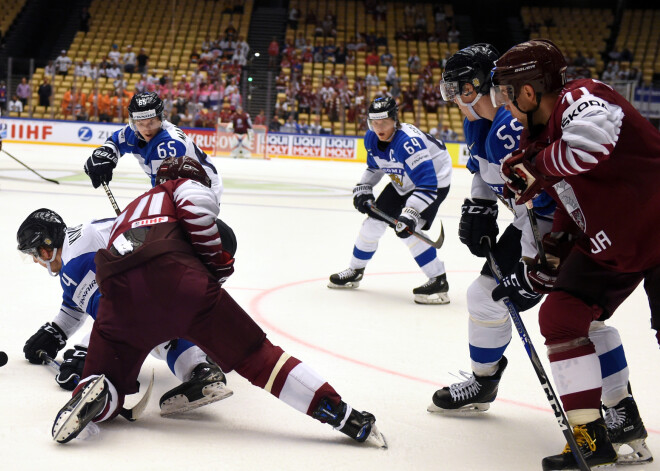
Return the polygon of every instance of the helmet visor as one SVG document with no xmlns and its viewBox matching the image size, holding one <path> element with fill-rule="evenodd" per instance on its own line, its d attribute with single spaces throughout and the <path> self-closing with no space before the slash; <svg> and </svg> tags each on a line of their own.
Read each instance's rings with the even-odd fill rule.
<svg viewBox="0 0 660 471">
<path fill-rule="evenodd" d="M 440 89 L 443 100 L 447 102 L 453 102 L 456 97 L 460 95 L 461 91 L 459 81 L 449 81 L 441 80 L 440 83 Z"/>
<path fill-rule="evenodd" d="M 495 85 L 491 86 L 490 91 L 491 102 L 495 108 L 508 105 L 512 103 L 515 99 L 515 91 L 513 85 L 507 84 L 505 85 Z"/>
</svg>

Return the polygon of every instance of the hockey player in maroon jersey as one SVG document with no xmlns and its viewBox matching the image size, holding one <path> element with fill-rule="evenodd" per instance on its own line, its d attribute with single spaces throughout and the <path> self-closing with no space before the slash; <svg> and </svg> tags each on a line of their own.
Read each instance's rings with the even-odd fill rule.
<svg viewBox="0 0 660 471">
<path fill-rule="evenodd" d="M 249 158 L 251 155 L 250 148 L 253 141 L 253 136 L 252 123 L 249 115 L 248 115 L 239 104 L 231 117 L 231 122 L 227 129 L 234 132 L 234 137 L 232 140 L 232 150 L 230 155 L 234 158 L 240 157 L 243 158 Z"/>
<path fill-rule="evenodd" d="M 226 371 L 233 370 L 298 410 L 334 427 L 359 442 L 369 442 L 386 448 L 384 439 L 375 426 L 375 417 L 367 412 L 358 412 L 345 403 L 333 387 L 307 365 L 271 343 L 264 332 L 221 286 L 233 270 L 234 259 L 224 249 L 215 223 L 218 207 L 216 196 L 210 188 L 210 180 L 201 165 L 192 158 L 166 159 L 158 170 L 155 187 L 132 202 L 118 217 L 111 230 L 108 248 L 98 251 L 95 258 L 99 288 L 102 294 L 91 336 L 83 376 L 71 399 L 58 413 L 52 429 L 53 438 L 63 444 L 78 436 L 89 423 L 105 421 L 117 415 L 126 395 L 137 392 L 137 377 L 145 357 L 154 346 L 169 338 L 185 338 L 195 342 Z"/>
<path fill-rule="evenodd" d="M 551 238 L 545 243 L 556 243 L 562 233 L 578 237 L 576 242 L 560 263 L 554 287 L 540 308 L 539 318 L 541 331 L 545 338 L 555 383 L 580 448 L 590 466 L 606 465 L 617 461 L 616 449 L 621 442 L 639 446 L 640 460 L 652 461 L 651 453 L 642 446 L 646 433 L 636 408 L 625 397 L 617 406 L 605 409 L 605 420 L 621 431 L 610 430 L 611 442 L 600 412 L 601 366 L 587 331 L 592 320 L 606 320 L 643 280 L 651 309 L 651 325 L 657 332 L 660 328 L 660 246 L 652 235 L 660 232 L 660 190 L 660 133 L 627 101 L 609 86 L 596 80 L 580 79 L 565 83 L 566 62 L 563 55 L 551 41 L 541 39 L 528 41 L 513 47 L 498 60 L 492 74 L 491 96 L 495 105 L 503 104 L 525 126 L 519 150 L 503 160 L 501 171 L 517 202 L 527 202 L 543 188 L 558 202 Z M 562 454 L 544 458 L 543 470 L 572 469 L 577 465 L 567 446 Z M 524 283 L 508 289 L 526 289 Z"/>
</svg>

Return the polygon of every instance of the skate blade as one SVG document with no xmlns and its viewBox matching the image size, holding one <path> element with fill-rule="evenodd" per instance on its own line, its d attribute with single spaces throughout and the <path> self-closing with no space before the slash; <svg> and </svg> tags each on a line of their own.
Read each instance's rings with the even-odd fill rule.
<svg viewBox="0 0 660 471">
<path fill-rule="evenodd" d="M 437 293 L 439 294 L 427 295 L 415 295 L 414 302 L 417 304 L 449 304 L 450 302 L 449 296 L 445 293 Z"/>
<path fill-rule="evenodd" d="M 446 409 L 436 406 L 433 402 L 427 407 L 427 411 L 431 413 L 436 413 L 446 415 L 474 415 L 485 412 L 490 409 L 490 403 L 474 404 L 469 404 L 457 409 Z"/>
<path fill-rule="evenodd" d="M 202 389 L 204 397 L 193 402 L 189 402 L 187 397 L 183 394 L 176 395 L 169 398 L 162 403 L 160 415 L 165 417 L 186 412 L 227 398 L 233 395 L 233 390 L 229 389 L 223 382 L 208 384 Z"/>
<path fill-rule="evenodd" d="M 333 289 L 354 289 L 359 287 L 360 283 L 359 281 L 355 282 L 347 282 L 347 283 L 343 285 L 339 285 L 332 282 L 328 283 L 327 287 Z"/>
<path fill-rule="evenodd" d="M 613 444 L 613 446 L 618 455 L 617 464 L 626 465 L 635 465 L 649 463 L 653 461 L 653 456 L 644 439 L 639 439 L 622 444 Z M 621 446 L 627 449 L 631 449 L 631 451 L 627 453 L 620 450 Z"/>
<path fill-rule="evenodd" d="M 378 429 L 375 424 L 372 424 L 371 431 L 365 442 L 376 446 L 380 448 L 387 449 L 388 445 L 385 437 Z"/>
<path fill-rule="evenodd" d="M 82 408 L 89 403 L 94 401 L 99 395 L 103 391 L 105 376 L 101 375 L 86 386 L 79 402 L 71 411 L 60 412 L 53 427 L 52 432 L 53 439 L 59 443 L 65 443 L 77 437 L 83 430 L 87 424 L 81 426 L 78 414 Z"/>
</svg>

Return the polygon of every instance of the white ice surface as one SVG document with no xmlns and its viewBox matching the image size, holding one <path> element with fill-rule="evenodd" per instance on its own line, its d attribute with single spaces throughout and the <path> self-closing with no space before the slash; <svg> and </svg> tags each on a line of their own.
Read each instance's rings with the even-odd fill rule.
<svg viewBox="0 0 660 471">
<path fill-rule="evenodd" d="M 22 259 L 16 250 L 15 233 L 21 221 L 34 209 L 47 206 L 61 214 L 69 225 L 114 214 L 103 189 L 93 190 L 81 168 L 91 149 L 5 143 L 6 150 L 48 177 L 61 179 L 61 185 L 44 182 L 2 153 L 0 157 L 0 206 L 3 216 L 0 234 L 0 285 L 2 302 L 0 348 L 9 355 L 9 363 L 0 369 L 0 470 L 118 470 L 220 469 L 243 470 L 539 470 L 541 458 L 561 451 L 565 441 L 516 333 L 506 354 L 510 360 L 497 400 L 488 412 L 475 417 L 446 417 L 425 412 L 433 391 L 456 380 L 450 373 L 469 369 L 465 291 L 484 261 L 471 256 L 456 236 L 461 201 L 469 193 L 470 175 L 466 170 L 455 170 L 451 193 L 438 212 L 447 236 L 440 253 L 448 269 L 451 304 L 444 306 L 415 306 L 411 289 L 427 281 L 394 233 L 386 233 L 358 291 L 326 289 L 327 276 L 347 267 L 353 243 L 363 217 L 352 208 L 351 188 L 363 171 L 360 164 L 305 161 L 212 159 L 226 181 L 221 217 L 234 228 L 238 238 L 236 272 L 224 286 L 269 334 L 269 338 L 322 374 L 352 406 L 374 413 L 391 446 L 387 451 L 363 446 L 285 405 L 232 372 L 227 381 L 235 393 L 231 398 L 173 419 L 159 417 L 158 397 L 178 383 L 164 363 L 148 357 L 139 379 L 144 383 L 153 368 L 156 375 L 153 397 L 142 419 L 132 424 L 121 418 L 101 426 L 98 438 L 60 446 L 51 440 L 50 430 L 55 414 L 70 396 L 56 384 L 48 367 L 28 364 L 21 351 L 25 340 L 57 312 L 61 294 L 59 280 L 50 278 L 44 269 Z M 631 382 L 650 437 L 647 442 L 660 461 L 659 349 L 649 325 L 649 308 L 643 291 L 637 290 L 610 322 L 620 329 L 631 371 Z M 121 208 L 150 185 L 134 160 L 123 158 L 111 186 Z M 524 320 L 548 373 L 549 369 L 534 310 L 524 314 Z M 634 470 L 660 469 L 656 462 Z M 430 236 L 440 232 L 436 221 Z M 129 407 L 138 398 L 128 397 Z"/>
</svg>

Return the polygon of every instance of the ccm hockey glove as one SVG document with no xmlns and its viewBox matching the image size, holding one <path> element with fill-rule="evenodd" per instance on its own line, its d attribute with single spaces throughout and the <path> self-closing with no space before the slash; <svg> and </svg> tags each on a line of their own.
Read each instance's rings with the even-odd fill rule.
<svg viewBox="0 0 660 471">
<path fill-rule="evenodd" d="M 26 358 L 30 363 L 37 364 L 43 364 L 43 362 L 39 357 L 37 352 L 41 350 L 45 351 L 50 357 L 54 358 L 57 354 L 66 344 L 67 336 L 56 323 L 46 323 L 33 335 L 26 342 L 23 350 Z"/>
<path fill-rule="evenodd" d="M 479 257 L 485 257 L 487 254 L 487 248 L 481 243 L 486 239 L 489 243 L 489 247 L 494 247 L 499 230 L 497 222 L 498 212 L 497 201 L 482 199 L 474 198 L 476 199 L 465 199 L 462 208 L 462 213 L 459 225 L 459 238 L 461 242 L 467 246 L 472 254 Z"/>
<path fill-rule="evenodd" d="M 357 184 L 353 190 L 353 197 L 354 195 L 353 203 L 355 208 L 360 212 L 364 214 L 370 214 L 370 209 L 367 203 L 375 200 L 373 192 L 372 186 L 367 184 Z"/>
<path fill-rule="evenodd" d="M 84 166 L 85 173 L 90 177 L 93 187 L 98 188 L 103 182 L 108 183 L 112 180 L 113 171 L 117 164 L 118 158 L 114 149 L 108 146 L 102 146 L 95 149 L 91 157 L 89 157 Z"/>
<path fill-rule="evenodd" d="M 64 362 L 61 364 L 60 371 L 55 378 L 60 387 L 66 390 L 73 391 L 79 382 L 82 376 L 87 353 L 87 349 L 85 346 L 75 345 L 74 349 L 67 350 L 64 354 Z"/>
<path fill-rule="evenodd" d="M 402 211 L 397 220 L 397 223 L 395 227 L 396 235 L 401 238 L 407 238 L 411 236 L 415 229 L 419 221 L 420 215 L 414 208 L 404 207 Z"/>
<path fill-rule="evenodd" d="M 495 288 L 492 293 L 493 300 L 498 301 L 506 297 L 522 312 L 531 308 L 537 304 L 541 299 L 542 295 L 536 292 L 528 276 L 528 267 L 521 259 L 511 274 L 504 276 L 500 283 Z"/>
</svg>

